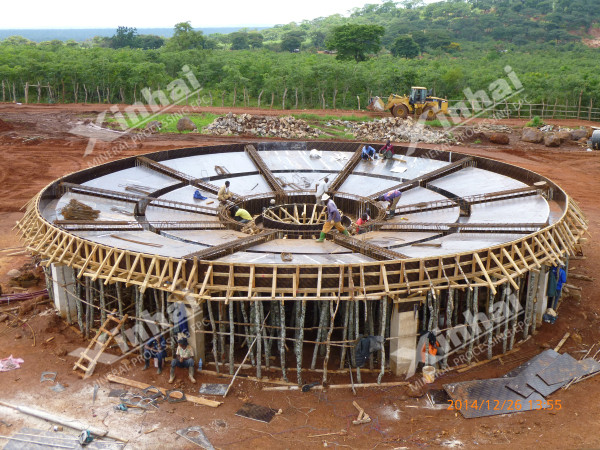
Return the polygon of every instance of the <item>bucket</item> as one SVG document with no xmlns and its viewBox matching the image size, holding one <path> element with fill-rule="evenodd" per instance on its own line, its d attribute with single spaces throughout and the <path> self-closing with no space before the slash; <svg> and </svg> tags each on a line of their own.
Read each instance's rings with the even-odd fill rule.
<svg viewBox="0 0 600 450">
<path fill-rule="evenodd" d="M 349 217 L 344 215 L 344 216 L 341 217 L 341 223 L 344 227 L 348 228 L 347 227 L 351 226 L 352 222 L 352 221 Z"/>
<path fill-rule="evenodd" d="M 423 379 L 425 383 L 429 384 L 434 382 L 435 380 L 435 374 L 436 370 L 435 367 L 431 366 L 424 366 L 422 371 L 423 375 Z"/>
</svg>

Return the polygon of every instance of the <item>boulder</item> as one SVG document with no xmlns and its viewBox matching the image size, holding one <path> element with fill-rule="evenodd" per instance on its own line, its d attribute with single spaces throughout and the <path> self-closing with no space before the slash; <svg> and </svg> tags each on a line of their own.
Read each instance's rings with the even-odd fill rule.
<svg viewBox="0 0 600 450">
<path fill-rule="evenodd" d="M 159 131 L 162 127 L 162 123 L 159 121 L 154 120 L 154 121 L 149 122 L 146 126 L 145 129 L 151 132 L 151 133 L 155 133 Z"/>
<path fill-rule="evenodd" d="M 570 135 L 571 140 L 576 141 L 578 141 L 583 138 L 587 138 L 588 136 L 588 131 L 585 129 L 574 129 L 576 130 L 571 130 Z"/>
<path fill-rule="evenodd" d="M 571 140 L 571 130 L 559 130 L 558 132 L 554 133 L 560 140 L 560 142 L 561 144 L 570 140 Z"/>
<path fill-rule="evenodd" d="M 544 145 L 548 147 L 559 147 L 561 143 L 561 140 L 557 133 L 549 133 L 544 136 Z"/>
<path fill-rule="evenodd" d="M 490 142 L 502 145 L 508 145 L 509 143 L 509 137 L 507 134 L 503 133 L 490 133 L 489 138 Z"/>
<path fill-rule="evenodd" d="M 7 276 L 11 278 L 17 278 L 21 276 L 21 272 L 18 270 L 16 269 L 12 269 L 8 271 Z"/>
<path fill-rule="evenodd" d="M 186 117 L 182 117 L 177 123 L 177 129 L 179 132 L 188 131 L 192 131 L 197 130 L 197 128 L 195 124 L 188 118 Z"/>
<path fill-rule="evenodd" d="M 522 141 L 536 143 L 540 143 L 544 140 L 544 136 L 542 132 L 535 128 L 526 127 L 523 130 L 521 138 Z"/>
</svg>

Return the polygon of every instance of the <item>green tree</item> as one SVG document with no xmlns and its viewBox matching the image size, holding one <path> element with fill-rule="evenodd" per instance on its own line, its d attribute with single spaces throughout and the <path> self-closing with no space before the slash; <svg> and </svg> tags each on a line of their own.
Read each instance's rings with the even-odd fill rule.
<svg viewBox="0 0 600 450">
<path fill-rule="evenodd" d="M 420 51 L 418 44 L 413 40 L 413 38 L 407 35 L 403 35 L 398 37 L 395 41 L 391 49 L 392 54 L 397 57 L 403 57 L 409 59 L 411 59 L 419 55 Z"/>
<path fill-rule="evenodd" d="M 239 31 L 240 32 L 235 32 L 230 34 L 232 46 L 231 44 L 231 50 L 244 50 L 249 49 L 248 34 L 247 32 L 243 32 Z"/>
<path fill-rule="evenodd" d="M 138 35 L 136 39 L 134 44 L 136 48 L 141 48 L 145 50 L 152 49 L 158 49 L 164 45 L 165 39 L 159 36 L 155 35 Z"/>
<path fill-rule="evenodd" d="M 367 60 L 366 53 L 377 53 L 381 47 L 381 39 L 385 31 L 384 27 L 377 25 L 346 24 L 333 29 L 331 34 L 326 43 L 328 49 L 337 51 L 337 59 L 344 60 L 353 59 L 357 62 Z"/>
<path fill-rule="evenodd" d="M 210 46 L 202 31 L 195 31 L 188 20 L 188 22 L 177 23 L 174 27 L 174 35 L 167 43 L 169 50 L 176 51 L 207 48 Z"/>
<path fill-rule="evenodd" d="M 260 48 L 263 46 L 263 42 L 264 38 L 262 34 L 258 32 L 249 32 L 248 35 L 248 43 L 250 47 L 255 49 Z"/>
<path fill-rule="evenodd" d="M 110 40 L 110 47 L 115 49 L 127 47 L 133 48 L 134 46 L 137 33 L 137 29 L 133 27 L 131 28 L 127 27 L 119 26 L 115 34 Z"/>
<path fill-rule="evenodd" d="M 281 49 L 284 51 L 292 52 L 297 49 L 299 49 L 306 35 L 305 31 L 299 30 L 293 30 L 284 34 L 282 40 L 281 45 Z"/>
</svg>

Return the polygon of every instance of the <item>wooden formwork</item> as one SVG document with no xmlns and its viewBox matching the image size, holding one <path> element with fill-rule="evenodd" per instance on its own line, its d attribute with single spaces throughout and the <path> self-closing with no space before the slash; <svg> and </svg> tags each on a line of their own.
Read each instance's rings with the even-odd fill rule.
<svg viewBox="0 0 600 450">
<path fill-rule="evenodd" d="M 193 258 L 174 258 L 119 249 L 83 239 L 46 221 L 38 210 L 39 194 L 25 206 L 25 215 L 17 224 L 18 231 L 28 250 L 42 256 L 45 264 L 65 264 L 78 270 L 78 276 L 104 280 L 105 285 L 116 282 L 139 286 L 142 292 L 149 288 L 163 290 L 173 295 L 171 299 L 185 302 L 250 300 L 259 297 L 263 300 L 329 300 L 333 294 L 341 300 L 369 300 L 389 296 L 396 302 L 412 302 L 423 299 L 427 292 L 456 288 L 489 287 L 495 294 L 497 286 L 509 283 L 517 290 L 515 278 L 543 264 L 558 264 L 568 255 L 574 255 L 580 239 L 587 231 L 587 222 L 579 207 L 568 197 L 563 215 L 557 222 L 517 240 L 483 250 L 425 258 L 409 258 L 354 264 L 293 265 L 231 263 Z"/>
</svg>

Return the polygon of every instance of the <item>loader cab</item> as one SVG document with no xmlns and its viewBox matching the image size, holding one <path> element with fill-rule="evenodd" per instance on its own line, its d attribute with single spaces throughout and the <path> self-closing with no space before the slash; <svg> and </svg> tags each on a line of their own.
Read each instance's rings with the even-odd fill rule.
<svg viewBox="0 0 600 450">
<path fill-rule="evenodd" d="M 409 103 L 414 105 L 415 104 L 422 104 L 426 102 L 427 94 L 428 96 L 428 91 L 426 88 L 422 87 L 411 87 L 411 91 L 409 99 Z"/>
</svg>

